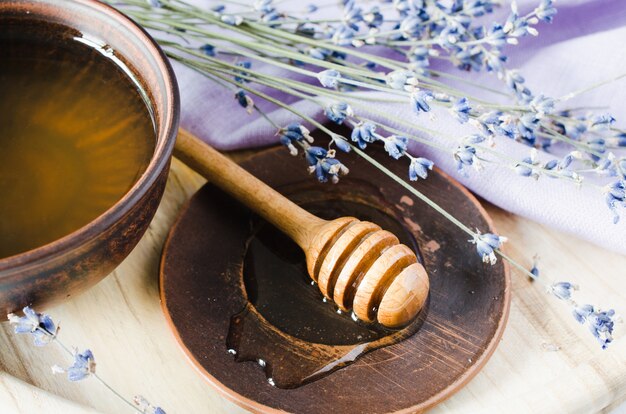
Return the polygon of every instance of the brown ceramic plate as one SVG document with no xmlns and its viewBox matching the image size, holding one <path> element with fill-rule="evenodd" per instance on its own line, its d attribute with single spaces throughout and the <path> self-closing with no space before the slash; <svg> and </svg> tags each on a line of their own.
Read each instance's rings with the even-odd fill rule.
<svg viewBox="0 0 626 414">
<path fill-rule="evenodd" d="M 247 209 L 210 185 L 203 187 L 184 208 L 165 245 L 161 264 L 160 283 L 163 308 L 172 330 L 186 355 L 206 379 L 228 398 L 243 407 L 256 412 L 275 412 L 318 413 L 323 412 L 368 413 L 415 412 L 432 407 L 463 387 L 484 365 L 495 350 L 505 327 L 510 303 L 510 280 L 507 266 L 500 261 L 493 266 L 483 264 L 465 234 L 359 157 L 341 154 L 341 158 L 352 172 L 337 185 L 316 183 L 307 173 L 303 161 L 294 159 L 282 147 L 263 151 L 243 163 L 244 167 L 268 184 L 307 208 L 323 205 L 343 205 L 342 214 L 356 203 L 368 207 L 353 213 L 357 217 L 368 209 L 377 209 L 397 222 L 416 242 L 429 275 L 431 286 L 429 306 L 422 325 L 414 335 L 399 343 L 369 352 L 350 365 L 322 378 L 294 389 L 279 389 L 268 384 L 264 371 L 254 362 L 235 362 L 226 345 L 231 317 L 241 311 L 245 294 L 242 273 L 253 217 Z M 468 226 L 486 231 L 494 231 L 491 221 L 476 199 L 466 190 L 436 169 L 427 180 L 416 182 L 416 188 L 447 209 Z M 374 155 L 400 176 L 406 175 L 406 163 L 392 161 L 382 153 L 373 151 Z"/>
</svg>

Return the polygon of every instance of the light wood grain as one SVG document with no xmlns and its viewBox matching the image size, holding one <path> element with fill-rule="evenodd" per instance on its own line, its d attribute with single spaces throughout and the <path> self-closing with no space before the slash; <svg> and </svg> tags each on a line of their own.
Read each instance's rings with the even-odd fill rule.
<svg viewBox="0 0 626 414">
<path fill-rule="evenodd" d="M 160 309 L 157 287 L 157 270 L 162 243 L 181 205 L 204 181 L 175 160 L 163 201 L 147 234 L 128 259 L 110 276 L 91 290 L 67 303 L 48 310 L 61 325 L 60 337 L 68 344 L 91 348 L 96 357 L 99 374 L 129 398 L 140 393 L 172 414 L 183 413 L 241 413 L 245 411 L 220 397 L 187 362 L 168 329 Z M 438 414 L 509 412 L 532 413 L 589 413 L 600 412 L 626 399 L 626 340 L 623 323 L 617 326 L 615 343 L 603 352 L 587 330 L 575 322 L 564 304 L 548 296 L 541 287 L 528 282 L 525 277 L 513 273 L 513 297 L 509 323 L 499 347 L 481 373 L 456 395 L 431 411 Z M 500 233 L 509 236 L 508 252 L 523 264 L 530 265 L 535 252 L 541 253 L 542 274 L 552 279 L 572 281 L 580 285 L 581 291 L 577 294 L 579 301 L 614 307 L 623 314 L 626 307 L 626 258 L 486 205 Z M 0 367 L 5 373 L 0 379 L 0 412 L 26 414 L 37 413 L 93 413 L 92 408 L 103 413 L 117 414 L 129 411 L 96 382 L 89 379 L 81 383 L 68 383 L 63 377 L 51 375 L 50 365 L 70 362 L 63 353 L 53 348 L 35 348 L 28 337 L 16 337 L 4 323 L 0 330 Z M 50 395 L 55 394 L 74 403 L 55 398 Z M 32 384 L 44 391 L 40 391 L 25 384 Z"/>
<path fill-rule="evenodd" d="M 98 413 L 96 410 L 59 397 L 34 386 L 19 380 L 4 372 L 0 372 L 0 405 L 3 413 L 44 413 L 53 412 L 67 414 L 94 414 Z"/>
</svg>

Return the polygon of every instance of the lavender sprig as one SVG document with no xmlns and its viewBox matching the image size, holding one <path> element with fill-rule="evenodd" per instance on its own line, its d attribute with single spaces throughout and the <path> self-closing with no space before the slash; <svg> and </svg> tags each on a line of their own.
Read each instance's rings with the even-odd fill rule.
<svg viewBox="0 0 626 414">
<path fill-rule="evenodd" d="M 126 399 L 109 385 L 102 378 L 96 374 L 96 365 L 95 358 L 91 350 L 87 349 L 80 352 L 75 347 L 72 351 L 57 338 L 58 328 L 49 315 L 39 313 L 28 306 L 23 308 L 23 312 L 24 316 L 18 316 L 13 313 L 8 314 L 7 317 L 11 325 L 14 325 L 14 332 L 17 334 L 27 334 L 33 336 L 35 346 L 44 346 L 53 342 L 73 358 L 73 364 L 67 367 L 56 365 L 52 366 L 52 372 L 55 374 L 66 374 L 69 381 L 74 382 L 80 381 L 92 376 L 101 383 L 118 398 L 131 407 L 134 411 L 145 414 L 165 414 L 165 411 L 158 407 L 152 406 L 142 397 L 135 397 L 133 404 Z"/>
<path fill-rule="evenodd" d="M 564 106 L 571 97 L 585 90 L 556 99 L 532 92 L 520 72 L 507 67 L 506 46 L 518 44 L 525 36 L 537 36 L 540 22 L 551 23 L 557 12 L 551 0 L 541 0 L 533 10 L 521 14 L 514 1 L 507 21 L 485 25 L 482 17 L 493 12 L 500 2 L 489 0 L 418 1 L 396 0 L 390 5 L 364 5 L 352 0 L 344 1 L 338 19 L 316 18 L 317 7 L 308 8 L 309 17 L 288 10 L 288 3 L 263 0 L 248 6 L 231 4 L 210 9 L 193 6 L 181 0 L 127 0 L 125 11 L 148 29 L 186 40 L 185 44 L 159 39 L 169 56 L 199 71 L 220 85 L 232 89 L 238 103 L 250 113 L 260 115 L 277 128 L 280 140 L 293 155 L 302 154 L 318 180 L 335 182 L 348 171 L 337 158 L 335 148 L 344 151 L 353 150 L 425 202 L 469 235 L 483 261 L 493 264 L 499 255 L 533 279 L 538 279 L 538 268 L 530 272 L 501 251 L 502 236 L 472 230 L 364 152 L 369 145 L 382 145 L 392 159 L 408 159 L 408 180 L 426 179 L 434 164 L 426 158 L 407 153 L 409 139 L 451 155 L 457 163 L 459 173 L 466 174 L 473 169 L 479 171 L 487 163 L 511 170 L 520 176 L 536 179 L 546 177 L 597 188 L 617 222 L 620 207 L 625 207 L 626 160 L 611 151 L 626 146 L 626 133 L 615 128 L 613 116 Z M 341 136 L 272 95 L 261 91 L 260 86 L 315 103 L 331 122 L 353 128 L 350 138 Z M 503 81 L 508 93 L 477 85 L 466 79 L 434 70 L 430 64 L 436 60 L 445 60 L 463 70 L 492 72 Z M 450 137 L 422 125 L 436 108 L 444 108 L 457 123 L 471 125 L 477 132 L 464 137 Z M 419 118 L 408 120 L 378 111 L 364 95 L 354 96 L 351 91 L 382 91 L 376 100 L 409 105 Z M 254 103 L 260 98 L 292 113 L 298 119 L 286 126 L 279 126 Z M 532 147 L 529 156 L 516 160 L 496 149 L 500 140 L 514 140 Z M 450 79 L 500 97 L 509 97 L 508 103 L 494 103 L 482 96 L 474 96 L 441 80 Z M 314 145 L 305 125 L 318 128 L 332 138 L 328 149 Z M 288 75 L 279 77 L 241 62 L 261 62 L 285 70 Z M 404 58 L 399 59 L 368 52 L 372 44 Z M 409 128 L 440 137 L 443 144 L 408 133 Z M 610 181 L 604 187 L 586 182 L 589 176 Z M 381 121 L 375 122 L 365 117 L 364 113 L 376 114 Z"/>
<path fill-rule="evenodd" d="M 580 323 L 587 326 L 592 334 L 598 341 L 603 349 L 606 349 L 613 339 L 613 332 L 615 323 L 619 320 L 616 315 L 613 309 L 605 311 L 588 304 L 582 305 L 578 305 L 572 298 L 573 291 L 578 290 L 578 286 L 568 282 L 559 282 L 551 284 L 548 288 L 548 292 L 552 293 L 556 297 L 564 301 L 572 307 L 572 313 L 575 319 Z"/>
<path fill-rule="evenodd" d="M 471 112 L 466 108 L 458 114 L 464 114 L 482 130 L 491 134 L 500 133 L 507 137 L 516 139 L 529 144 L 534 144 L 538 142 L 537 135 L 550 138 L 542 141 L 542 146 L 545 147 L 553 142 L 567 140 L 556 131 L 537 129 L 539 117 L 547 114 L 553 107 L 553 100 L 540 96 L 530 102 L 530 108 L 537 113 L 536 117 L 528 113 L 514 117 L 500 113 L 496 117 L 486 118 L 489 113 L 481 115 L 476 111 Z M 413 91 L 413 105 L 418 111 L 427 109 L 428 102 L 421 97 L 428 99 L 430 95 L 428 90 Z M 582 176 L 574 171 L 557 175 L 545 168 L 544 175 L 571 180 L 577 183 L 582 182 Z M 329 78 L 330 85 L 335 85 L 343 81 L 351 82 L 335 70 Z M 238 97 L 242 106 L 252 110 L 252 105 L 249 104 L 248 95 L 240 91 Z M 577 147 L 591 148 L 594 145 L 576 144 Z M 469 106 L 469 102 L 460 97 L 459 102 L 464 102 Z M 438 99 L 442 102 L 449 102 L 449 98 Z M 597 154 L 589 152 L 591 157 L 597 157 Z M 442 93 L 435 93 L 434 96 L 441 97 Z M 600 172 L 599 168 L 593 171 Z"/>
</svg>

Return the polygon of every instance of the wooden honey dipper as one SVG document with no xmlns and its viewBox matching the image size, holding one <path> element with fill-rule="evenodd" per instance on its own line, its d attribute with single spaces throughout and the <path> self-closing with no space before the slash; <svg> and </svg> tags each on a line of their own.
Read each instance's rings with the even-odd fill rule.
<svg viewBox="0 0 626 414">
<path fill-rule="evenodd" d="M 405 325 L 414 318 L 423 306 L 428 294 L 429 286 L 428 276 L 412 250 L 399 242 L 396 236 L 373 223 L 362 221 L 352 217 L 344 217 L 329 221 L 317 217 L 306 211 L 268 186 L 189 132 L 180 129 L 174 152 L 175 156 L 223 190 L 253 210 L 295 241 L 305 251 L 308 272 L 323 294 L 345 311 L 352 309 L 359 319 L 369 322 L 377 321 L 386 327 L 397 327 Z"/>
</svg>

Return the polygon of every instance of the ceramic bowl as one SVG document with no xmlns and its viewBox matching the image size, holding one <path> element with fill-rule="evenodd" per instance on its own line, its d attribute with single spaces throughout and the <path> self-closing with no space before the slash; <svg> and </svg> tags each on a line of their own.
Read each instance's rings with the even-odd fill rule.
<svg viewBox="0 0 626 414">
<path fill-rule="evenodd" d="M 106 43 L 125 64 L 146 93 L 152 108 L 156 134 L 156 146 L 150 162 L 145 172 L 123 198 L 90 223 L 68 235 L 51 243 L 11 257 L 0 259 L 0 305 L 5 313 L 15 311 L 28 304 L 40 308 L 62 301 L 91 287 L 103 278 L 122 262 L 140 240 L 155 213 L 164 190 L 177 131 L 180 107 L 178 90 L 172 69 L 162 51 L 146 32 L 121 13 L 94 0 L 10 0 L 0 2 L 0 31 L 3 19 L 23 19 L 24 24 L 41 23 L 50 36 L 58 35 L 60 25 Z"/>
</svg>

